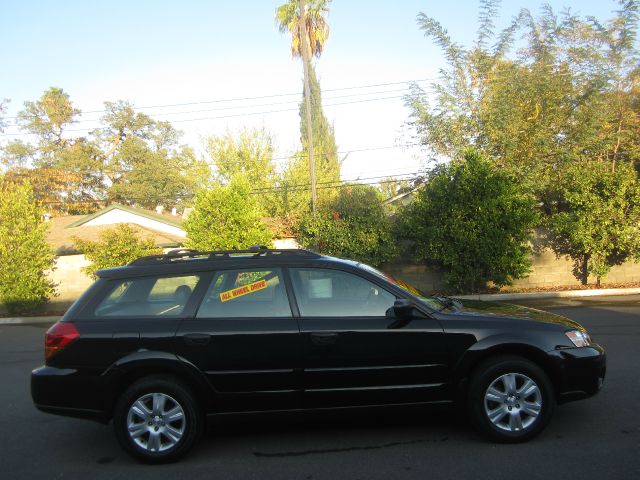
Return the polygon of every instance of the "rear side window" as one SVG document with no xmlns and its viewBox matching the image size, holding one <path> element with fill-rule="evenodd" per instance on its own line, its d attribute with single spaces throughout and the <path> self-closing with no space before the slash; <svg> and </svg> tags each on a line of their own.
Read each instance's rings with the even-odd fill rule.
<svg viewBox="0 0 640 480">
<path fill-rule="evenodd" d="M 93 312 L 96 317 L 161 316 L 176 316 L 181 315 L 199 280 L 199 275 L 182 275 L 184 276 L 160 277 L 146 277 L 116 281 L 109 293 L 98 305 Z"/>
<path fill-rule="evenodd" d="M 200 307 L 197 313 L 197 318 L 244 318 L 267 317 L 288 317 L 292 315 L 280 268 L 271 270 L 229 270 L 216 273 Z"/>
</svg>

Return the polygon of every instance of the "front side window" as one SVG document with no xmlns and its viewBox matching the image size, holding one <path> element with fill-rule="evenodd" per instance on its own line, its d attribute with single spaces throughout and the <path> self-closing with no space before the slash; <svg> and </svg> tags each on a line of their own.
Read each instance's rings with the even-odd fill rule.
<svg viewBox="0 0 640 480">
<path fill-rule="evenodd" d="M 169 277 L 146 277 L 116 281 L 109 294 L 99 303 L 94 312 L 95 316 L 100 317 L 158 316 L 176 316 L 181 315 L 199 280 L 199 275 L 184 275 Z"/>
<path fill-rule="evenodd" d="M 306 317 L 357 317 L 386 316 L 387 310 L 393 306 L 396 297 L 373 283 L 359 276 L 343 271 L 327 269 L 295 269 L 290 269 L 294 290 L 301 316 Z"/>
<path fill-rule="evenodd" d="M 197 313 L 197 318 L 244 318 L 267 317 L 288 317 L 292 315 L 281 272 L 278 268 L 271 270 L 230 270 L 217 272 Z"/>
</svg>

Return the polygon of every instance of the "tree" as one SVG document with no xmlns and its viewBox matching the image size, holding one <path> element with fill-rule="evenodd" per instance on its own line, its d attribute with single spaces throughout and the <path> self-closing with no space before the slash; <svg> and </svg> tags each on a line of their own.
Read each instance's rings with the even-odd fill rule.
<svg viewBox="0 0 640 480">
<path fill-rule="evenodd" d="M 201 250 L 242 249 L 258 244 L 270 245 L 272 239 L 271 235 L 261 220 L 261 210 L 252 192 L 252 187 L 246 179 L 237 176 L 227 185 L 215 183 L 210 186 L 197 192 L 193 210 L 183 223 L 183 227 L 187 233 L 186 245 L 190 248 Z"/>
<path fill-rule="evenodd" d="M 181 133 L 168 122 L 154 120 L 145 114 L 139 113 L 126 101 L 105 102 L 105 113 L 101 119 L 102 126 L 94 130 L 86 137 L 69 138 L 64 129 L 82 112 L 73 107 L 69 96 L 60 88 L 50 88 L 37 102 L 25 102 L 25 108 L 19 115 L 18 121 L 22 129 L 36 135 L 36 145 L 15 140 L 7 145 L 2 156 L 2 163 L 20 175 L 27 175 L 26 168 L 34 169 L 28 174 L 33 177 L 43 172 L 50 178 L 57 174 L 57 186 L 69 185 L 65 190 L 55 189 L 56 197 L 50 200 L 49 207 L 61 213 L 85 213 L 87 208 L 95 209 L 99 202 L 114 201 L 150 208 L 160 205 L 173 206 L 192 197 L 195 190 L 205 184 L 211 174 L 208 165 L 197 159 L 194 150 L 179 143 Z"/>
<path fill-rule="evenodd" d="M 312 128 L 312 115 L 310 81 L 310 56 L 320 57 L 329 33 L 329 28 L 325 18 L 328 13 L 328 6 L 331 0 L 313 0 L 308 4 L 303 0 L 290 0 L 278 8 L 276 12 L 276 20 L 281 33 L 290 32 L 292 39 L 291 48 L 292 56 L 299 56 L 303 59 L 304 79 L 304 98 L 306 106 L 306 131 L 309 167 L 311 184 L 311 198 L 312 210 L 315 214 L 316 206 L 316 179 L 314 159 L 314 144 Z"/>
<path fill-rule="evenodd" d="M 20 128 L 33 134 L 37 137 L 39 154 L 37 160 L 38 165 L 49 167 L 53 166 L 58 155 L 72 142 L 63 136 L 65 128 L 76 121 L 77 116 L 81 113 L 78 109 L 74 108 L 69 96 L 63 89 L 56 87 L 50 87 L 38 101 L 25 101 L 24 110 L 19 112 L 18 117 Z"/>
<path fill-rule="evenodd" d="M 585 161 L 584 163 L 573 165 L 562 173 L 564 179 L 558 182 L 559 198 L 554 214 L 547 220 L 546 224 L 550 232 L 550 243 L 559 255 L 566 255 L 574 261 L 574 275 L 585 285 L 591 275 L 595 276 L 598 285 L 613 265 L 620 264 L 629 258 L 640 258 L 640 184 L 637 173 L 631 165 L 622 162 L 613 172 L 608 163 L 603 161 Z"/>
<path fill-rule="evenodd" d="M 43 210 L 35 201 L 32 188 L 27 182 L 16 183 L 0 178 L 0 300 L 10 313 L 21 313 L 35 309 L 55 294 L 55 284 L 46 277 L 46 272 L 54 267 L 54 257 L 46 241 L 47 224 L 43 220 Z"/>
<path fill-rule="evenodd" d="M 306 42 L 309 56 L 319 57 L 322 53 L 329 35 L 329 28 L 326 18 L 331 0 L 311 0 L 306 3 L 306 14 L 304 18 L 306 35 Z M 303 48 L 304 42 L 300 20 L 300 4 L 299 0 L 289 0 L 277 8 L 276 13 L 276 22 L 281 33 L 291 33 L 291 52 L 293 57 L 303 57 Z"/>
<path fill-rule="evenodd" d="M 162 249 L 156 246 L 153 239 L 141 237 L 137 229 L 127 224 L 120 224 L 115 227 L 101 231 L 99 241 L 93 242 L 73 237 L 74 245 L 92 263 L 82 270 L 93 278 L 97 278 L 95 273 L 97 270 L 125 265 L 142 256 L 162 254 Z"/>
<path fill-rule="evenodd" d="M 167 122 L 157 122 L 145 114 L 137 112 L 129 102 L 118 102 L 105 102 L 106 114 L 102 117 L 103 127 L 93 132 L 102 152 L 103 173 L 111 186 L 106 193 L 110 200 L 150 208 L 160 205 L 171 207 L 192 196 L 196 189 L 204 185 L 210 176 L 209 168 L 204 162 L 197 159 L 194 150 L 178 143 L 182 133 L 176 130 Z"/>
<path fill-rule="evenodd" d="M 633 106 L 637 84 L 637 51 L 635 42 L 638 20 L 638 2 L 634 0 L 620 1 L 621 7 L 614 18 L 604 24 L 591 17 L 583 19 L 567 11 L 558 16 L 549 6 L 544 6 L 538 19 L 524 8 L 508 27 L 496 33 L 494 26 L 499 1 L 485 0 L 481 2 L 478 37 L 472 48 L 465 48 L 451 39 L 444 28 L 434 19 L 424 14 L 417 16 L 420 27 L 442 49 L 448 64 L 439 83 L 434 85 L 433 106 L 427 99 L 426 93 L 416 86 L 407 101 L 412 111 L 410 121 L 422 143 L 438 155 L 456 158 L 468 147 L 473 147 L 494 159 L 496 163 L 511 170 L 543 195 L 555 170 L 583 158 L 606 159 L 614 165 L 620 161 L 635 161 L 638 150 L 637 132 L 639 120 Z M 513 55 L 517 34 L 521 32 L 524 39 L 522 47 Z"/>
<path fill-rule="evenodd" d="M 318 187 L 317 197 L 319 202 L 325 202 L 335 195 L 334 187 L 340 183 L 340 163 L 338 156 L 333 127 L 328 121 L 323 112 L 320 86 L 312 65 L 309 70 L 311 116 L 315 172 L 315 176 Z M 284 214 L 297 219 L 308 210 L 312 200 L 310 191 L 311 179 L 308 162 L 310 152 L 308 140 L 306 136 L 307 124 L 307 104 L 306 95 L 300 105 L 300 126 L 302 150 L 294 155 L 284 171 L 281 191 Z"/>
<path fill-rule="evenodd" d="M 24 110 L 19 112 L 17 121 L 21 129 L 35 135 L 35 145 L 18 140 L 10 142 L 4 150 L 2 161 L 8 168 L 11 175 L 36 179 L 42 174 L 48 180 L 41 183 L 37 181 L 32 182 L 39 198 L 44 197 L 39 193 L 54 183 L 58 187 L 68 184 L 69 188 L 62 190 L 58 188 L 46 193 L 49 208 L 60 213 L 86 213 L 86 205 L 93 207 L 103 198 L 105 186 L 101 171 L 100 153 L 95 144 L 84 137 L 70 138 L 65 134 L 65 129 L 75 121 L 81 112 L 72 105 L 69 95 L 60 88 L 51 87 L 36 101 L 26 101 Z M 75 202 L 80 202 L 76 208 Z"/>
<path fill-rule="evenodd" d="M 209 137 L 206 142 L 206 149 L 215 167 L 214 179 L 218 182 L 224 184 L 228 184 L 238 178 L 246 180 L 252 187 L 254 192 L 259 192 L 256 198 L 263 215 L 274 216 L 281 213 L 275 193 L 279 180 L 273 160 L 273 154 L 274 150 L 272 136 L 264 129 L 245 129 L 235 134 L 228 132 L 223 136 Z"/>
<path fill-rule="evenodd" d="M 513 279 L 522 277 L 529 271 L 531 248 L 528 243 L 532 228 L 536 225 L 535 199 L 525 191 L 517 180 L 474 151 L 465 152 L 464 158 L 435 168 L 430 174 L 424 187 L 420 189 L 414 202 L 401 211 L 401 229 L 403 236 L 413 242 L 413 252 L 417 261 L 433 261 L 445 269 L 449 287 L 456 292 L 478 292 L 490 281 L 499 286 L 507 284 Z"/>
<path fill-rule="evenodd" d="M 352 184 L 341 188 L 334 199 L 320 203 L 317 215 L 307 214 L 299 222 L 297 228 L 299 240 L 304 247 L 315 249 L 326 254 L 353 259 L 377 266 L 393 258 L 397 252 L 392 232 L 391 220 L 384 208 L 381 195 L 374 186 Z"/>
<path fill-rule="evenodd" d="M 5 176 L 9 181 L 20 182 L 27 181 L 32 185 L 34 198 L 50 212 L 61 214 L 78 215 L 91 213 L 99 209 L 100 205 L 92 196 L 87 194 L 86 190 L 92 188 L 87 184 L 91 177 L 86 177 L 79 174 L 60 169 L 43 167 L 39 168 L 14 168 L 8 171 Z"/>
</svg>

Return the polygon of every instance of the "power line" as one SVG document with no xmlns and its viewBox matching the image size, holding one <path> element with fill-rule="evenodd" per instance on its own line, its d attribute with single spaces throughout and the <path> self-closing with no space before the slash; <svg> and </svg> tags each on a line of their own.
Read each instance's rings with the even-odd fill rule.
<svg viewBox="0 0 640 480">
<path fill-rule="evenodd" d="M 118 199 L 103 199 L 39 202 L 43 205 L 62 205 L 85 204 L 95 204 L 104 203 L 154 201 L 166 199 L 181 200 L 193 198 L 195 194 L 179 194 L 170 196 L 163 195 L 147 197 L 130 197 Z M 347 188 L 356 185 L 368 185 L 373 186 L 401 181 L 413 181 L 421 179 L 420 175 L 408 178 L 402 178 L 398 177 L 372 182 L 361 182 L 346 180 L 319 183 L 317 189 L 319 190 L 335 188 Z M 310 184 L 298 184 L 289 186 L 276 186 L 268 191 L 258 190 L 254 190 L 248 193 L 255 195 L 262 195 L 265 193 L 277 192 L 285 189 L 290 193 L 295 193 L 310 190 Z"/>
<path fill-rule="evenodd" d="M 158 112 L 153 115 L 159 117 L 183 115 L 208 112 L 235 110 L 266 107 L 299 103 L 298 99 L 281 102 L 277 102 L 256 104 L 229 106 L 206 109 L 166 112 Z M 323 98 L 323 101 L 329 101 L 343 98 L 360 97 L 358 96 L 387 94 L 403 92 L 408 92 L 407 88 L 398 89 L 348 94 L 328 97 Z M 99 117 L 94 119 L 84 119 L 76 120 L 69 123 L 72 124 L 96 122 L 101 122 Z M 19 128 L 20 124 L 14 123 L 5 126 Z"/>
<path fill-rule="evenodd" d="M 271 94 L 259 96 L 228 98 L 169 104 L 163 104 L 147 106 L 134 107 L 135 110 L 142 110 L 162 108 L 176 107 L 197 105 L 254 100 L 274 98 L 291 96 L 296 95 L 298 96 L 302 93 L 298 91 L 294 93 L 287 93 Z M 419 79 L 384 83 L 360 85 L 334 88 L 332 89 L 323 89 L 322 92 L 329 92 L 371 88 L 388 86 L 405 84 L 418 83 L 437 80 L 433 78 L 425 78 Z M 108 113 L 109 110 L 104 109 L 102 110 L 95 110 L 82 112 L 83 114 L 98 113 Z M 20 117 L 14 116 L 12 117 L 6 117 L 6 119 L 16 119 Z M 40 118 L 34 115 L 33 117 Z"/>
<path fill-rule="evenodd" d="M 173 120 L 171 123 L 180 123 L 215 120 L 239 117 L 271 114 L 296 111 L 300 110 L 297 108 L 290 108 L 286 109 L 282 109 L 256 112 L 250 112 L 226 115 L 219 116 L 184 119 Z M 404 96 L 390 96 L 377 98 L 356 100 L 323 105 L 323 108 L 352 104 L 356 104 L 377 101 L 383 101 L 404 98 Z M 88 132 L 96 129 L 97 127 L 92 128 L 67 129 L 63 132 L 67 133 Z M 14 137 L 19 136 L 32 136 L 38 134 L 30 133 L 23 133 L 6 133 L 0 134 L 0 136 L 10 136 Z"/>
<path fill-rule="evenodd" d="M 90 175 L 122 174 L 131 173 L 133 170 L 121 169 L 111 169 L 107 168 L 94 172 L 81 172 L 57 169 L 54 167 L 50 167 L 47 173 L 53 177 L 62 177 L 66 175 Z M 419 143 L 412 143 L 408 144 L 404 144 L 384 146 L 356 148 L 348 150 L 341 150 L 334 152 L 322 152 L 316 154 L 320 156 L 326 156 L 334 154 L 346 155 L 346 154 L 402 148 L 408 148 L 422 145 Z M 211 163 L 186 165 L 178 170 L 181 172 L 200 169 L 204 167 L 213 168 L 223 166 L 239 165 L 244 163 L 241 159 L 236 162 L 231 161 Z M 295 157 L 303 159 L 308 155 L 302 153 L 294 155 L 275 157 L 271 157 L 271 161 L 278 160 L 286 160 Z M 13 173 L 13 175 L 26 177 L 27 173 Z M 26 169 L 30 171 L 35 169 Z"/>
</svg>

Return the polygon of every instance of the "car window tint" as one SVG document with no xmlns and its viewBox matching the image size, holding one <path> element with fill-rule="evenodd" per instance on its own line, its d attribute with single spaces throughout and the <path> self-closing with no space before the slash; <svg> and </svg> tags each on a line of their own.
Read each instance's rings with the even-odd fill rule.
<svg viewBox="0 0 640 480">
<path fill-rule="evenodd" d="M 275 270 L 231 270 L 218 272 L 214 277 L 210 286 L 197 313 L 197 318 L 239 318 L 262 317 L 292 317 L 291 311 L 280 269 Z"/>
<path fill-rule="evenodd" d="M 199 280 L 199 275 L 186 275 L 184 276 L 162 277 L 148 277 L 117 281 L 107 296 L 99 303 L 94 312 L 94 316 L 101 317 L 157 316 L 176 316 L 182 313 Z"/>
<path fill-rule="evenodd" d="M 388 309 L 392 307 L 396 297 L 368 280 L 353 274 L 337 270 L 325 269 L 290 269 L 294 290 L 301 316 L 328 317 L 334 317 L 385 316 Z"/>
</svg>

